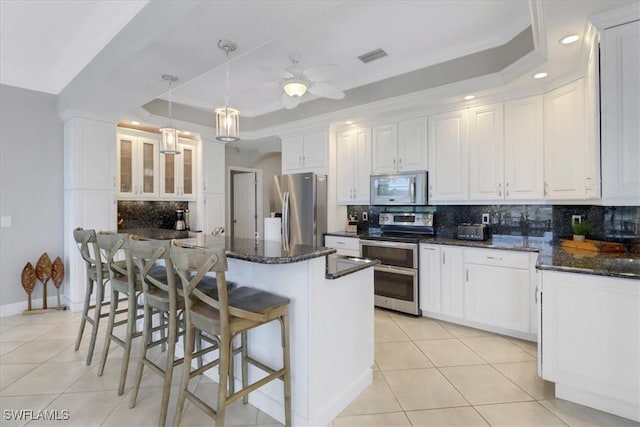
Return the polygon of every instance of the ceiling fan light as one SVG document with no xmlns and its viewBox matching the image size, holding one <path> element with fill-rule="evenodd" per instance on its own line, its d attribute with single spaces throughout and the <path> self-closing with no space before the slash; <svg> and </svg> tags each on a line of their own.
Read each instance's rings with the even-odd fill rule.
<svg viewBox="0 0 640 427">
<path fill-rule="evenodd" d="M 215 109 L 216 121 L 216 139 L 225 142 L 231 142 L 239 140 L 239 111 L 235 109 L 226 107 Z"/>
<path fill-rule="evenodd" d="M 309 86 L 303 80 L 297 79 L 290 79 L 285 81 L 283 85 L 283 89 L 286 94 L 291 97 L 299 97 L 305 94 Z"/>
</svg>

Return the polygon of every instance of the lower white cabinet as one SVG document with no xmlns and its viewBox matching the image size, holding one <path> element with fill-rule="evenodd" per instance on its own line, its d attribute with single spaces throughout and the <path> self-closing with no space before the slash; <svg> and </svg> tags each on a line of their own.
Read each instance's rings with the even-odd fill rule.
<svg viewBox="0 0 640 427">
<path fill-rule="evenodd" d="M 541 312 L 542 324 L 540 353 L 542 378 L 555 382 L 556 397 L 571 401 L 635 420 L 640 422 L 640 287 L 637 280 L 602 276 L 543 270 L 542 275 L 542 305 Z"/>
<path fill-rule="evenodd" d="M 537 279 L 535 267 L 537 253 L 432 244 L 420 244 L 419 296 L 420 308 L 424 315 L 518 337 L 532 339 L 536 335 L 538 326 L 536 320 L 536 291 Z"/>
<path fill-rule="evenodd" d="M 334 248 L 337 250 L 337 254 L 342 255 L 360 257 L 359 238 L 355 237 L 350 237 L 336 236 L 326 235 L 325 238 L 325 247 Z"/>
<path fill-rule="evenodd" d="M 530 281 L 529 258 L 528 254 L 494 250 L 470 249 L 465 249 L 465 319 L 506 329 L 528 333 L 530 328 Z"/>
<path fill-rule="evenodd" d="M 463 318 L 464 314 L 464 293 L 463 270 L 463 248 L 451 246 L 443 246 L 441 249 L 441 283 L 442 305 L 442 314 L 459 318 Z"/>
</svg>

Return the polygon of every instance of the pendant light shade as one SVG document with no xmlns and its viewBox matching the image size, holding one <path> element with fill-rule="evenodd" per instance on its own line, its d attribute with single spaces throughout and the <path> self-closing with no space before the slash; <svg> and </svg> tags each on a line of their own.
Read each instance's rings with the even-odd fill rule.
<svg viewBox="0 0 640 427">
<path fill-rule="evenodd" d="M 159 129 L 161 133 L 162 137 L 160 152 L 167 155 L 175 155 L 181 153 L 177 150 L 178 134 L 178 130 L 173 126 L 172 115 L 172 111 L 171 84 L 179 79 L 175 76 L 169 75 L 162 75 L 162 79 L 169 82 L 168 106 L 170 123 L 169 125 Z"/>
<path fill-rule="evenodd" d="M 225 106 L 220 108 L 215 109 L 216 119 L 216 139 L 225 142 L 231 142 L 239 140 L 239 111 L 229 107 L 230 89 L 229 52 L 235 51 L 237 47 L 235 43 L 227 40 L 219 40 L 218 47 L 225 52 L 226 57 L 225 68 L 226 83 L 225 90 Z"/>
</svg>

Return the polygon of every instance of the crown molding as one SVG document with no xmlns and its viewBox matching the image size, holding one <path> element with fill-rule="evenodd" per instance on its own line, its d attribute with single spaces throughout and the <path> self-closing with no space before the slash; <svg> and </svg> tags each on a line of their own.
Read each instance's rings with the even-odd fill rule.
<svg viewBox="0 0 640 427">
<path fill-rule="evenodd" d="M 591 23 L 599 30 L 603 30 L 609 28 L 637 20 L 640 20 L 640 2 L 619 8 L 594 16 L 590 18 Z"/>
</svg>

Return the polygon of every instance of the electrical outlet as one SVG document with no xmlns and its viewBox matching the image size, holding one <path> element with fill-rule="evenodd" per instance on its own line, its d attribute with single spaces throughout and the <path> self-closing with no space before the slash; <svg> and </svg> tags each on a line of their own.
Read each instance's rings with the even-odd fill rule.
<svg viewBox="0 0 640 427">
<path fill-rule="evenodd" d="M 582 221 L 582 215 L 572 215 L 571 221 L 572 225 L 576 224 L 580 224 Z"/>
<path fill-rule="evenodd" d="M 363 211 L 362 214 L 362 221 L 368 221 L 368 213 L 365 211 Z"/>
<path fill-rule="evenodd" d="M 482 224 L 489 224 L 490 222 L 490 214 L 488 213 L 482 213 Z"/>
</svg>

